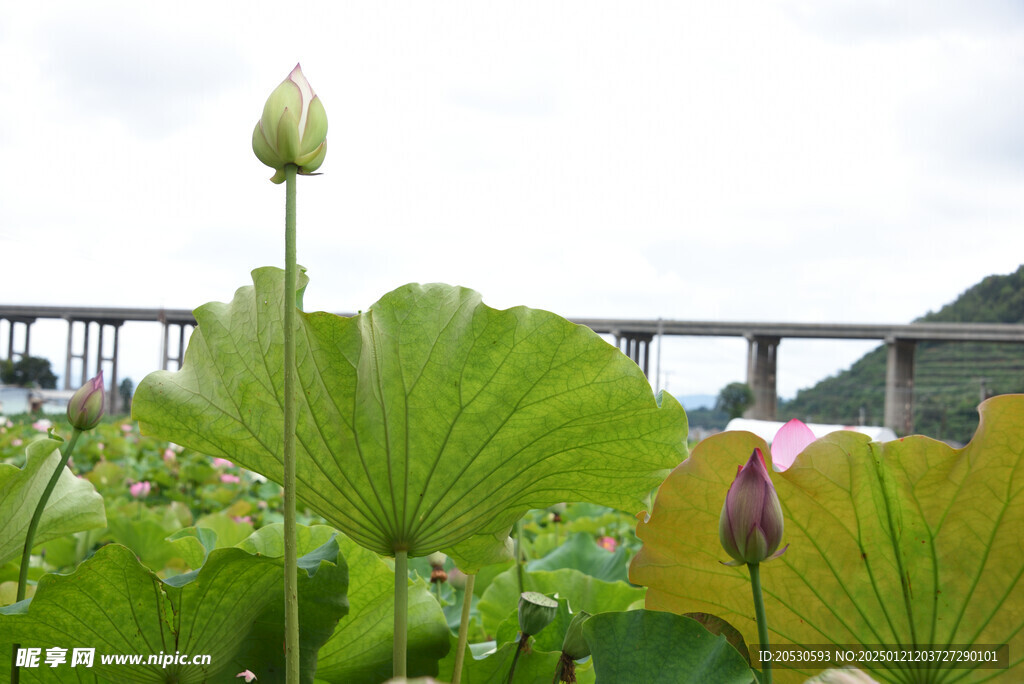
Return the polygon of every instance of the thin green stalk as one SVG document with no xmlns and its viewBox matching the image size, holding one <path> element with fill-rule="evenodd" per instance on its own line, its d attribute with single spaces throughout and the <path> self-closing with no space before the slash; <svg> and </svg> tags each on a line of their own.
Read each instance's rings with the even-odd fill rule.
<svg viewBox="0 0 1024 684">
<path fill-rule="evenodd" d="M 516 522 L 514 527 L 515 535 L 514 551 L 516 558 L 516 562 L 518 589 L 521 595 L 525 590 L 524 586 L 524 571 L 523 569 L 521 541 L 522 531 L 521 519 Z"/>
<path fill-rule="evenodd" d="M 297 589 L 296 485 L 295 454 L 296 437 L 295 344 L 294 332 L 297 282 L 296 247 L 296 183 L 297 165 L 287 164 L 284 169 L 286 184 L 285 237 L 285 289 L 283 307 L 284 345 L 284 433 L 283 456 L 284 506 L 284 569 L 286 681 L 290 684 L 296 684 L 300 679 L 299 620 Z"/>
<path fill-rule="evenodd" d="M 471 606 L 475 581 L 475 573 L 473 574 L 468 574 L 464 590 L 463 602 L 458 637 L 457 649 L 455 655 L 455 661 L 453 679 L 452 684 L 460 684 L 462 667 L 464 661 L 465 651 L 468 640 L 468 629 Z"/>
<path fill-rule="evenodd" d="M 27 584 L 27 577 L 30 555 L 36 531 L 46 505 L 66 465 L 79 438 L 83 431 L 75 428 L 70 439 L 65 445 L 61 460 L 51 477 L 43 492 L 42 496 L 37 504 L 28 528 L 22 556 L 16 598 L 16 602 L 25 599 Z"/>
<path fill-rule="evenodd" d="M 407 633 L 408 575 L 408 550 L 396 551 L 395 560 L 395 601 L 394 624 L 393 657 L 393 677 L 405 677 L 407 672 Z"/>
<path fill-rule="evenodd" d="M 758 636 L 761 650 L 769 650 L 769 642 L 768 629 L 760 580 L 759 563 L 748 564 L 751 582 L 758 629 Z M 771 661 L 762 662 L 763 684 L 771 684 L 772 680 L 771 667 Z"/>
<path fill-rule="evenodd" d="M 529 639 L 529 635 L 522 633 L 507 677 L 506 684 L 512 684 L 516 665 L 521 652 L 523 651 Z"/>
<path fill-rule="evenodd" d="M 65 445 L 60 462 L 49 480 L 35 509 L 27 530 L 21 561 L 16 596 L 16 602 L 24 600 L 27 589 L 27 577 L 32 547 L 37 528 L 49 498 L 68 462 L 75 446 L 83 431 L 74 427 L 70 440 Z M 20 671 L 16 664 L 16 657 L 20 644 L 13 644 L 11 667 L 11 682 L 15 684 L 19 683 Z"/>
</svg>

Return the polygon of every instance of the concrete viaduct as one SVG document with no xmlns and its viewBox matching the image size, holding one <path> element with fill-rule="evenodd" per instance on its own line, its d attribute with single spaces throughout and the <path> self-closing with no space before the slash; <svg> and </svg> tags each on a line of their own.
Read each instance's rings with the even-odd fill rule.
<svg viewBox="0 0 1024 684">
<path fill-rule="evenodd" d="M 912 432 L 915 343 L 924 341 L 1024 343 L 1024 324 L 917 323 L 900 325 L 880 324 L 825 324 L 576 318 L 573 322 L 614 337 L 616 346 L 639 365 L 647 375 L 651 369 L 650 351 L 653 340 L 664 335 L 689 336 L 743 337 L 748 341 L 747 382 L 754 394 L 754 403 L 745 417 L 770 420 L 775 418 L 777 405 L 776 379 L 778 346 L 784 338 L 851 339 L 873 339 L 883 341 L 889 348 L 883 424 L 901 434 Z M 176 369 L 182 363 L 187 329 L 195 327 L 196 323 L 191 310 L 89 307 L 19 306 L 0 305 L 0 319 L 9 321 L 7 359 L 29 354 L 31 324 L 41 318 L 65 319 L 69 324 L 64 379 L 65 390 L 83 384 L 87 379 L 90 327 L 98 328 L 94 368 L 107 368 L 112 406 L 118 401 L 117 386 L 118 329 L 125 321 L 152 321 L 163 325 L 162 368 L 167 370 L 173 360 Z M 82 360 L 81 377 L 75 382 L 70 378 L 73 359 Z M 84 326 L 82 345 L 77 348 L 73 345 L 73 333 L 77 324 Z M 104 356 L 104 334 L 112 334 L 113 352 Z M 16 325 L 22 325 L 23 333 L 20 351 L 15 349 Z M 171 346 L 172 335 L 177 338 Z"/>
</svg>

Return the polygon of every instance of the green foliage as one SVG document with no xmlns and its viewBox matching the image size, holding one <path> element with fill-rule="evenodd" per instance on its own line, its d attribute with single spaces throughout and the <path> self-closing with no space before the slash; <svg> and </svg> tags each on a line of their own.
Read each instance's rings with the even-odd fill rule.
<svg viewBox="0 0 1024 684">
<path fill-rule="evenodd" d="M 717 411 L 726 413 L 730 419 L 741 417 L 746 410 L 753 404 L 754 396 L 750 387 L 744 383 L 734 382 L 725 386 L 720 392 L 717 399 L 715 408 Z"/>
<path fill-rule="evenodd" d="M 57 377 L 52 371 L 50 361 L 42 357 L 23 356 L 16 361 L 6 360 L 0 363 L 0 384 L 14 385 L 21 387 L 37 387 L 45 389 L 52 389 L 56 387 Z"/>
<path fill-rule="evenodd" d="M 213 550 L 202 569 L 164 582 L 140 563 L 133 552 L 118 544 L 105 546 L 71 575 L 45 575 L 29 605 L 20 604 L 0 610 L 0 672 L 10 671 L 11 643 L 18 641 L 42 648 L 95 648 L 98 654 L 209 654 L 210 665 L 101 665 L 98 655 L 90 673 L 111 681 L 147 681 L 186 684 L 190 682 L 225 681 L 246 668 L 257 675 L 260 682 L 283 681 L 283 656 L 280 646 L 283 634 L 282 560 L 236 548 Z M 317 651 L 331 633 L 339 618 L 347 612 L 347 570 L 333 539 L 300 559 L 299 600 L 303 617 L 302 638 L 303 681 L 312 683 Z M 23 681 L 78 681 L 79 670 L 66 666 L 57 668 L 23 669 Z"/>
<path fill-rule="evenodd" d="M 0 464 L 0 564 L 21 557 L 28 528 L 36 506 L 47 484 L 61 460 L 58 441 L 44 438 L 33 442 L 26 447 L 26 464 L 22 469 L 10 464 Z M 65 535 L 104 526 L 106 522 L 103 500 L 89 483 L 76 478 L 66 467 L 51 494 L 36 531 L 34 543 L 38 545 Z"/>
<path fill-rule="evenodd" d="M 854 432 L 837 432 L 810 445 L 784 473 L 771 473 L 785 516 L 787 553 L 763 565 L 761 574 L 773 642 L 800 644 L 1010 644 L 1011 667 L 1018 673 L 1024 658 L 1024 580 L 1021 575 L 1024 475 L 1024 396 L 997 397 L 982 405 L 982 423 L 973 441 L 960 451 L 921 436 L 880 444 Z M 747 568 L 727 568 L 719 562 L 726 557 L 718 541 L 718 523 L 723 501 L 737 469 L 756 447 L 766 449 L 764 442 L 749 433 L 735 431 L 708 438 L 664 482 L 649 521 L 637 527 L 645 546 L 631 565 L 630 580 L 648 587 L 646 607 L 679 613 L 707 611 L 729 620 L 751 642 L 757 642 Z M 910 681 L 903 669 L 873 669 L 871 675 L 880 681 Z M 809 672 L 778 670 L 777 681 L 801 681 Z M 999 672 L 956 670 L 970 681 L 980 681 Z M 916 682 L 941 681 L 942 670 L 916 673 Z"/>
<path fill-rule="evenodd" d="M 390 678 L 392 665 L 394 595 L 393 591 L 394 569 L 378 556 L 340 535 L 337 540 L 349 566 L 350 578 L 349 592 L 350 612 L 339 623 L 332 637 L 320 650 L 317 674 L 319 680 L 340 684 L 376 684 Z M 423 579 L 410 580 L 409 597 L 408 676 L 438 675 L 438 661 L 450 650 L 449 628 L 443 612 L 431 593 L 429 586 Z"/>
<path fill-rule="evenodd" d="M 611 582 L 600 580 L 573 569 L 529 572 L 524 580 L 524 589 L 550 595 L 556 594 L 568 600 L 573 612 L 585 610 L 593 614 L 611 610 L 626 610 L 644 598 L 644 589 L 635 587 L 621 581 Z M 511 568 L 495 578 L 482 597 L 478 605 L 484 628 L 490 634 L 495 634 L 500 624 L 517 611 L 520 593 L 518 587 L 515 568 Z"/>
<path fill-rule="evenodd" d="M 1024 346 L 1008 343 L 980 343 L 932 342 L 918 344 L 915 353 L 914 404 L 914 431 L 938 439 L 966 444 L 978 425 L 977 404 L 987 396 L 1024 392 Z M 858 424 L 863 414 L 865 424 L 883 424 L 887 354 L 885 346 L 880 346 L 853 364 L 850 369 L 822 381 L 812 388 L 801 390 L 792 401 L 782 403 L 778 411 L 780 419 L 798 418 L 807 422 Z M 953 302 L 920 318 L 917 322 L 1024 323 L 1024 270 L 1024 266 L 1010 275 L 988 277 L 962 294 Z"/>
<path fill-rule="evenodd" d="M 336 527 L 367 548 L 386 555 L 405 548 L 411 557 L 445 549 L 466 570 L 496 561 L 504 553 L 508 529 L 526 510 L 564 501 L 591 501 L 632 509 L 685 454 L 685 413 L 667 393 L 659 406 L 639 368 L 590 330 L 547 312 L 520 307 L 499 311 L 486 307 L 474 291 L 442 285 L 408 285 L 385 296 L 367 312 L 349 319 L 326 313 L 298 314 L 296 342 L 302 400 L 299 408 L 297 457 L 298 495 Z M 240 288 L 231 304 L 211 303 L 196 310 L 197 327 L 180 371 L 152 373 L 140 385 L 132 408 L 143 430 L 241 464 L 278 481 L 282 478 L 282 328 L 274 304 L 283 300 L 283 272 L 266 267 L 253 272 L 255 287 Z"/>
<path fill-rule="evenodd" d="M 583 631 L 593 654 L 594 667 L 598 682 L 643 682 L 647 684 L 702 684 L 708 682 L 719 684 L 749 684 L 754 681 L 754 675 L 741 655 L 728 642 L 725 636 L 711 634 L 701 624 L 687 617 L 664 612 L 638 610 L 627 612 L 609 612 L 593 616 L 584 624 Z"/>
</svg>

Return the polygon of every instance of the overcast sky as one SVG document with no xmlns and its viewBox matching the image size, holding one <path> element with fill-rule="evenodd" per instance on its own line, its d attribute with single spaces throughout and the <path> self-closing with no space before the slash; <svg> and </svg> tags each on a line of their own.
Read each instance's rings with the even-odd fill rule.
<svg viewBox="0 0 1024 684">
<path fill-rule="evenodd" d="M 323 176 L 299 179 L 298 255 L 310 275 L 306 310 L 357 311 L 405 282 L 446 282 L 474 288 L 495 308 L 523 304 L 572 317 L 903 323 L 939 307 L 988 274 L 1016 271 L 1024 250 L 1024 2 L 854 1 L 834 2 L 471 2 L 180 2 L 7 2 L 0 14 L 0 303 L 192 308 L 211 300 L 228 301 L 257 266 L 282 263 L 283 190 L 251 153 L 251 133 L 266 98 L 298 61 L 326 107 L 330 123 Z M 716 393 L 727 382 L 745 379 L 745 341 L 688 339 L 666 342 L 660 384 L 679 394 Z M 786 397 L 847 365 L 874 344 L 787 341 L 780 346 L 779 392 Z M 126 327 L 121 372 L 138 380 L 159 363 L 158 330 Z M 33 326 L 32 350 L 63 372 L 66 323 Z"/>
</svg>

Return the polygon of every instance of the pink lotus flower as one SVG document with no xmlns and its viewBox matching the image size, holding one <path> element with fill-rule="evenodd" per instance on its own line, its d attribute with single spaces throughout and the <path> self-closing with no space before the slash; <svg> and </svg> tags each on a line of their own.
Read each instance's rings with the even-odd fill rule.
<svg viewBox="0 0 1024 684">
<path fill-rule="evenodd" d="M 168 465 L 176 461 L 176 455 L 173 449 L 167 447 L 163 454 L 163 458 L 164 462 Z"/>
<path fill-rule="evenodd" d="M 597 539 L 597 544 L 601 547 L 610 552 L 614 553 L 617 547 L 617 540 L 611 537 L 607 536 L 602 536 Z"/>
<path fill-rule="evenodd" d="M 52 427 L 52 422 L 47 419 L 39 419 L 32 424 L 33 429 L 41 432 L 45 432 Z"/>
<path fill-rule="evenodd" d="M 811 443 L 816 439 L 813 432 L 802 422 L 796 419 L 792 419 L 780 428 L 773 440 L 771 446 L 771 452 L 774 471 L 784 471 L 791 467 L 797 456 Z"/>
<path fill-rule="evenodd" d="M 748 462 L 739 468 L 737 475 L 727 494 L 720 518 L 720 540 L 724 549 L 734 560 L 726 565 L 756 564 L 775 558 L 782 554 L 788 546 L 777 552 L 784 532 L 784 521 L 781 506 L 765 465 L 764 459 L 760 449 L 755 448 Z"/>
<path fill-rule="evenodd" d="M 147 481 L 142 481 L 130 485 L 130 493 L 133 498 L 144 498 L 151 492 L 151 483 Z"/>
<path fill-rule="evenodd" d="M 217 457 L 213 459 L 212 463 L 213 467 L 218 468 L 229 467 L 233 467 L 234 464 L 229 460 Z"/>
<path fill-rule="evenodd" d="M 239 476 L 225 473 L 220 475 L 220 481 L 223 483 L 237 484 L 241 481 Z"/>
<path fill-rule="evenodd" d="M 123 433 L 129 433 L 133 431 L 133 425 L 129 424 L 121 424 L 120 428 Z"/>
<path fill-rule="evenodd" d="M 257 676 L 249 670 L 245 670 L 237 674 L 236 678 L 244 677 L 246 683 L 248 684 L 257 679 Z"/>
<path fill-rule="evenodd" d="M 99 442 L 98 444 L 97 442 L 97 450 L 102 451 L 105 449 L 105 445 L 103 442 Z"/>
<path fill-rule="evenodd" d="M 245 515 L 247 516 L 232 516 L 232 520 L 237 523 L 246 523 L 251 524 L 252 522 L 251 516 Z"/>
<path fill-rule="evenodd" d="M 14 447 L 18 447 L 22 445 L 24 441 L 19 438 L 16 438 L 11 441 L 11 446 Z"/>
</svg>

